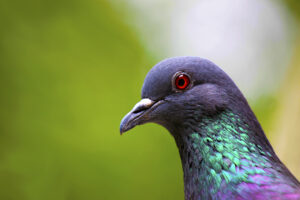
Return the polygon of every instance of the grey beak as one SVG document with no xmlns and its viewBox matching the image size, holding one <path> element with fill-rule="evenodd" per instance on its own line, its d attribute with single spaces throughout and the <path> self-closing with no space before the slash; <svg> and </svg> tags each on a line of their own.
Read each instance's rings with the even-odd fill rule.
<svg viewBox="0 0 300 200">
<path fill-rule="evenodd" d="M 137 125 L 139 125 L 145 123 L 147 120 L 147 114 L 152 106 L 155 104 L 157 104 L 156 102 L 151 100 L 151 99 L 146 98 L 144 99 L 143 99 L 135 105 L 131 111 L 122 119 L 120 126 L 120 134 L 121 134 L 133 128 Z"/>
</svg>

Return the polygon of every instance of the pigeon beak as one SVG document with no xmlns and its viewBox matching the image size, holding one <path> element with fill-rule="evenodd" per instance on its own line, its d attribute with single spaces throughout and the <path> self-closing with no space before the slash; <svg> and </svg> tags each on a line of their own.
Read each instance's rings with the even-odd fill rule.
<svg viewBox="0 0 300 200">
<path fill-rule="evenodd" d="M 162 100 L 157 102 L 147 98 L 144 98 L 134 106 L 132 110 L 122 119 L 120 126 L 120 133 L 121 135 L 125 132 L 133 128 L 137 125 L 139 125 L 145 123 L 149 120 L 149 116 L 148 113 L 156 107 L 161 103 L 162 103 Z"/>
</svg>

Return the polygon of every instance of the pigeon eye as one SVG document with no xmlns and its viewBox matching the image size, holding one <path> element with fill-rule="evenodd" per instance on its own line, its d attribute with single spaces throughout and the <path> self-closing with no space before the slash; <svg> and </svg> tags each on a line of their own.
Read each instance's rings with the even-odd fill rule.
<svg viewBox="0 0 300 200">
<path fill-rule="evenodd" d="M 189 86 L 190 82 L 190 78 L 185 74 L 180 74 L 176 76 L 175 83 L 176 88 L 180 90 L 184 90 L 185 89 Z"/>
</svg>

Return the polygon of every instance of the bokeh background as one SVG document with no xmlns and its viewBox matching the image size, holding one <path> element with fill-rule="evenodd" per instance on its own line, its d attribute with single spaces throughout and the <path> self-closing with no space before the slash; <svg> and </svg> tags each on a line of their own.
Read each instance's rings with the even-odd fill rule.
<svg viewBox="0 0 300 200">
<path fill-rule="evenodd" d="M 252 106 L 276 151 L 283 161 L 299 179 L 300 175 L 300 19 L 300 4 L 298 0 L 191 0 L 187 1 L 171 0 L 27 0 L 0 0 L 0 7 L 0 193 L 0 200 L 71 200 L 158 199 L 183 199 L 183 177 L 180 160 L 175 143 L 165 129 L 154 124 L 148 124 L 134 129 L 121 137 L 119 133 L 119 124 L 121 119 L 140 98 L 140 92 L 145 75 L 152 66 L 162 59 L 173 56 L 190 55 L 208 58 L 223 68 L 234 80 L 244 93 Z"/>
</svg>

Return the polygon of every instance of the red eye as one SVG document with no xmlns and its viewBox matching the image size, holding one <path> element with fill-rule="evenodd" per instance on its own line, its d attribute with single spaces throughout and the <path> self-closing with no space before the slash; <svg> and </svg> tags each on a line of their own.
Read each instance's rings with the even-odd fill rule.
<svg viewBox="0 0 300 200">
<path fill-rule="evenodd" d="M 190 80 L 188 76 L 184 74 L 181 74 L 177 76 L 175 80 L 175 84 L 177 89 L 182 90 L 186 89 L 189 85 L 190 84 Z"/>
</svg>

